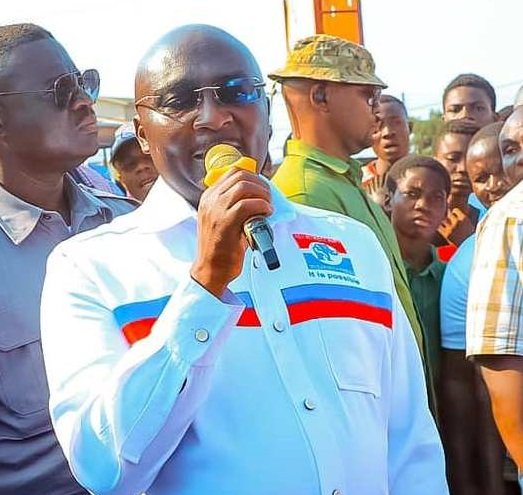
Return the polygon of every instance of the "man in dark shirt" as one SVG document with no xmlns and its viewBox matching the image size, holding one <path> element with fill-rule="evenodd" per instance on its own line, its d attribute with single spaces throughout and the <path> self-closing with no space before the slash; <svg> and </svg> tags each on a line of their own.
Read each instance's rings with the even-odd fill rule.
<svg viewBox="0 0 523 495">
<path fill-rule="evenodd" d="M 75 233 L 95 227 L 134 208 L 130 200 L 80 186 L 67 174 L 97 150 L 97 128 L 93 105 L 98 94 L 99 80 L 96 70 L 79 72 L 64 49 L 48 31 L 31 24 L 0 26 L 0 375 L 0 494 L 5 495 L 74 495 L 86 493 L 73 479 L 53 431 L 48 410 L 48 390 L 40 342 L 40 298 L 47 257 L 56 244 Z"/>
</svg>

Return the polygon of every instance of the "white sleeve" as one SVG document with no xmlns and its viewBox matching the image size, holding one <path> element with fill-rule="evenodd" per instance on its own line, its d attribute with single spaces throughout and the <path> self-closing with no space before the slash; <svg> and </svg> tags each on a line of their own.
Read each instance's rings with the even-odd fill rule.
<svg viewBox="0 0 523 495">
<path fill-rule="evenodd" d="M 389 441 L 389 486 L 391 495 L 447 495 L 448 490 L 445 474 L 445 464 L 443 451 L 438 431 L 428 407 L 426 387 L 420 354 L 407 318 L 402 306 L 395 293 L 394 297 L 393 330 L 393 345 L 391 367 L 392 383 L 390 400 L 389 431 L 388 435 Z"/>
<path fill-rule="evenodd" d="M 81 484 L 97 494 L 124 495 L 140 494 L 148 488 L 163 465 L 177 447 L 207 394 L 216 355 L 244 307 L 231 292 L 219 301 L 189 277 L 182 280 L 153 327 L 149 337 L 129 346 L 123 337 L 111 310 L 105 306 L 99 289 L 59 246 L 50 256 L 42 298 L 42 343 L 50 391 L 50 411 L 57 436 L 75 476 Z M 202 343 L 195 337 L 196 330 L 208 331 L 209 339 Z"/>
</svg>

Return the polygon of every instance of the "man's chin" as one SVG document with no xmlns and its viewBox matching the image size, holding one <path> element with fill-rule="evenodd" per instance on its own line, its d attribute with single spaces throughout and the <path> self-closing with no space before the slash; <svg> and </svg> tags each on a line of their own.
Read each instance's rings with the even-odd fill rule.
<svg viewBox="0 0 523 495">
<path fill-rule="evenodd" d="M 468 185 L 458 185 L 453 184 L 451 187 L 451 196 L 453 196 L 468 197 L 472 192 L 472 188 L 467 186 Z"/>
<path fill-rule="evenodd" d="M 398 160 L 404 156 L 395 149 L 396 150 L 384 150 L 382 155 L 384 160 L 390 162 L 388 163 L 393 164 Z"/>
</svg>

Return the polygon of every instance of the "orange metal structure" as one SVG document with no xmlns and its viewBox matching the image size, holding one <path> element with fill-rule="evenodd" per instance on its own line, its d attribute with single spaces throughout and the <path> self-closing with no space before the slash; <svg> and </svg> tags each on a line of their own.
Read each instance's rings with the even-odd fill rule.
<svg viewBox="0 0 523 495">
<path fill-rule="evenodd" d="M 315 17 L 316 33 L 329 34 L 344 38 L 359 44 L 363 44 L 363 32 L 360 0 L 314 0 L 314 11 Z"/>
</svg>

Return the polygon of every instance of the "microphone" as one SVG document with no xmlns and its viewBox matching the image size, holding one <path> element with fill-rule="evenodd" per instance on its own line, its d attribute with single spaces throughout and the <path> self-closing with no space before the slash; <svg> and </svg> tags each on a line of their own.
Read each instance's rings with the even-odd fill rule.
<svg viewBox="0 0 523 495">
<path fill-rule="evenodd" d="M 250 157 L 244 156 L 233 146 L 226 144 L 217 144 L 210 148 L 207 152 L 204 160 L 206 172 L 204 180 L 204 185 L 208 187 L 212 185 L 226 172 L 233 167 L 243 169 L 256 174 L 256 161 Z M 273 243 L 273 232 L 265 217 L 261 216 L 254 216 L 244 223 L 243 230 L 249 245 L 252 250 L 258 250 L 262 255 L 270 271 L 280 267 L 280 263 L 275 249 Z"/>
</svg>

